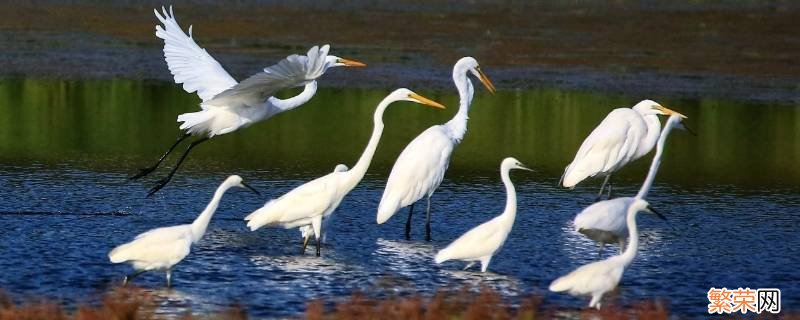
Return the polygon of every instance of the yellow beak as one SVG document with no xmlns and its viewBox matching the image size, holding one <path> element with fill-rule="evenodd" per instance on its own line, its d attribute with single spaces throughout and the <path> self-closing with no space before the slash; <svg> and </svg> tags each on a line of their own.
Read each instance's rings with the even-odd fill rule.
<svg viewBox="0 0 800 320">
<path fill-rule="evenodd" d="M 492 83 L 483 71 L 479 68 L 477 68 L 477 70 L 479 74 L 479 79 L 483 84 L 491 93 L 495 93 L 496 89 Z"/>
<path fill-rule="evenodd" d="M 688 117 L 678 112 L 662 106 L 658 106 L 657 108 L 664 113 L 669 116 L 675 114 L 679 116 L 684 119 L 688 118 Z"/>
<path fill-rule="evenodd" d="M 436 108 L 441 109 L 445 109 L 445 106 L 439 103 L 424 97 L 415 93 L 409 93 L 409 98 L 413 99 L 417 102 L 421 104 L 427 105 Z"/>
<path fill-rule="evenodd" d="M 338 62 L 344 64 L 345 66 L 352 67 L 365 67 L 366 65 L 367 64 L 358 61 L 345 59 L 340 57 Z"/>
</svg>

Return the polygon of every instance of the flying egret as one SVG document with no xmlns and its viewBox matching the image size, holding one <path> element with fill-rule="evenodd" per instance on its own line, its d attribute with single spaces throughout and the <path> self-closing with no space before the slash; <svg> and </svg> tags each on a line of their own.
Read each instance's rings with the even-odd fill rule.
<svg viewBox="0 0 800 320">
<path fill-rule="evenodd" d="M 638 232 L 636 222 L 636 215 L 638 211 L 650 211 L 648 202 L 637 197 L 627 209 L 626 222 L 631 235 L 629 244 L 622 254 L 613 256 L 606 259 L 581 266 L 568 274 L 553 281 L 550 285 L 549 290 L 555 292 L 567 292 L 572 295 L 591 295 L 590 307 L 595 307 L 599 310 L 601 306 L 600 300 L 604 294 L 612 290 L 618 285 L 623 273 L 633 260 L 638 250 Z"/>
<path fill-rule="evenodd" d="M 611 191 L 610 180 L 612 173 L 616 172 L 628 163 L 637 159 L 650 152 L 658 140 L 660 128 L 660 121 L 657 115 L 664 115 L 681 114 L 650 100 L 643 100 L 631 108 L 620 108 L 612 110 L 606 117 L 590 134 L 582 143 L 574 159 L 566 168 L 559 184 L 572 189 L 579 183 L 588 177 L 606 176 L 598 194 L 597 201 L 601 198 L 604 188 L 608 184 L 608 195 L 610 199 Z"/>
<path fill-rule="evenodd" d="M 619 243 L 621 253 L 628 235 L 628 230 L 626 222 L 626 213 L 629 206 L 636 200 L 632 197 L 622 197 L 594 203 L 586 208 L 577 215 L 573 221 L 576 231 L 599 243 L 601 252 L 604 245 L 608 243 Z M 679 126 L 690 131 L 681 121 L 687 117 L 676 113 L 669 117 L 659 137 L 656 148 L 656 153 L 653 158 L 648 174 L 636 197 L 645 199 L 651 187 L 659 167 L 665 143 L 670 132 L 674 127 Z M 660 219 L 666 219 L 663 215 L 650 208 Z"/>
<path fill-rule="evenodd" d="M 299 186 L 280 197 L 269 201 L 264 206 L 246 217 L 248 227 L 253 231 L 263 226 L 279 226 L 285 228 L 301 227 L 311 224 L 313 233 L 316 239 L 317 247 L 316 255 L 320 256 L 320 240 L 322 219 L 329 216 L 338 206 L 342 200 L 361 180 L 365 174 L 371 162 L 384 128 L 382 117 L 385 110 L 390 104 L 396 101 L 409 101 L 439 108 L 445 108 L 440 104 L 421 96 L 405 88 L 396 90 L 384 98 L 378 105 L 374 114 L 374 128 L 367 146 L 356 164 L 350 170 L 342 172 L 335 171 L 326 175 Z"/>
<path fill-rule="evenodd" d="M 509 170 L 514 169 L 532 170 L 525 167 L 516 159 L 510 157 L 503 160 L 500 167 L 501 177 L 506 189 L 507 197 L 505 209 L 502 214 L 468 231 L 436 254 L 434 261 L 438 264 L 448 260 L 460 260 L 469 262 L 464 271 L 478 261 L 481 261 L 481 271 L 486 272 L 492 257 L 505 242 L 513 226 L 517 209 L 517 202 L 515 188 L 509 176 Z"/>
<path fill-rule="evenodd" d="M 410 239 L 410 227 L 413 210 L 413 204 L 423 197 L 427 197 L 426 224 L 426 240 L 430 242 L 430 198 L 441 183 L 448 166 L 453 149 L 462 141 L 467 129 L 468 112 L 472 101 L 474 90 L 471 80 L 466 76 L 470 73 L 477 77 L 490 92 L 495 93 L 495 88 L 489 79 L 480 68 L 478 63 L 473 57 L 463 57 L 453 67 L 453 79 L 459 93 L 460 105 L 458 112 L 451 120 L 442 125 L 432 126 L 420 134 L 405 147 L 394 164 L 377 211 L 377 224 L 383 224 L 401 208 L 411 205 L 406 224 L 405 233 L 406 239 Z"/>
<path fill-rule="evenodd" d="M 112 263 L 129 262 L 137 271 L 125 277 L 124 285 L 140 274 L 153 270 L 166 270 L 167 287 L 171 286 L 171 270 L 173 266 L 183 260 L 190 252 L 192 244 L 197 243 L 203 236 L 211 219 L 215 212 L 224 193 L 232 187 L 245 187 L 258 194 L 256 190 L 243 182 L 241 177 L 233 175 L 227 178 L 217 189 L 211 200 L 203 211 L 191 224 L 187 224 L 169 227 L 156 228 L 140 234 L 132 241 L 118 246 L 111 251 L 108 256 Z"/>
<path fill-rule="evenodd" d="M 182 141 L 191 136 L 197 136 L 201 138 L 191 142 L 167 177 L 161 180 L 147 193 L 149 197 L 165 186 L 171 179 L 192 149 L 196 146 L 216 136 L 229 133 L 269 118 L 279 113 L 293 109 L 309 101 L 317 91 L 316 79 L 322 76 L 329 68 L 342 66 L 357 67 L 366 66 L 363 63 L 329 55 L 329 44 L 321 47 L 314 46 L 304 55 L 291 55 L 272 66 L 242 81 L 237 83 L 213 57 L 195 43 L 190 25 L 188 37 L 183 31 L 176 20 L 171 7 L 168 13 L 162 6 L 162 14 L 155 10 L 155 15 L 163 25 L 156 25 L 156 36 L 164 40 L 164 53 L 166 61 L 176 83 L 183 84 L 184 90 L 190 93 L 196 92 L 201 99 L 201 111 L 182 114 L 178 116 L 177 121 L 182 123 L 179 128 L 184 132 L 158 160 L 153 166 L 142 169 L 129 179 L 134 180 L 152 173 L 177 146 Z M 298 86 L 304 86 L 304 90 L 296 96 L 286 99 L 280 99 L 273 96 L 277 91 Z"/>
</svg>

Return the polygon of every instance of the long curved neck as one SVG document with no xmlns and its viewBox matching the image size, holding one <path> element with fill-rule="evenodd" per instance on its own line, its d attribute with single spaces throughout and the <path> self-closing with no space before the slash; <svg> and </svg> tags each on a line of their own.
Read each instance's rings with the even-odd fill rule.
<svg viewBox="0 0 800 320">
<path fill-rule="evenodd" d="M 192 235 L 193 238 L 192 241 L 195 242 L 199 241 L 205 233 L 210 220 L 214 214 L 218 207 L 218 205 L 224 193 L 231 187 L 224 183 L 219 186 L 215 192 L 213 197 L 206 207 L 199 216 L 195 219 L 191 225 Z"/>
<path fill-rule="evenodd" d="M 355 165 L 347 172 L 346 181 L 349 187 L 352 188 L 359 183 L 364 176 L 369 167 L 380 140 L 384 126 L 382 119 L 383 114 L 385 110 L 391 102 L 387 99 L 383 99 L 377 107 L 373 117 L 374 125 L 373 132 L 367 145 L 361 156 Z"/>
<path fill-rule="evenodd" d="M 517 207 L 517 198 L 515 188 L 510 178 L 509 173 L 509 169 L 504 169 L 501 173 L 501 178 L 503 182 L 506 189 L 507 199 L 505 209 L 502 215 L 506 217 L 512 223 L 516 215 Z"/>
<path fill-rule="evenodd" d="M 645 137 L 640 144 L 637 149 L 637 158 L 641 157 L 650 152 L 658 140 L 661 129 L 661 124 L 659 119 L 657 115 L 651 115 L 644 115 L 643 117 L 645 122 L 647 126 L 647 133 Z"/>
<path fill-rule="evenodd" d="M 305 85 L 304 90 L 299 94 L 293 97 L 286 99 L 280 99 L 273 96 L 273 97 L 268 98 L 268 103 L 281 110 L 282 111 L 287 111 L 295 108 L 308 102 L 315 94 L 317 90 L 317 81 L 312 81 Z"/>
<path fill-rule="evenodd" d="M 644 199 L 647 195 L 653 183 L 661 162 L 661 158 L 666 140 L 677 118 L 675 117 L 670 117 L 660 134 L 656 147 L 656 152 L 654 156 L 647 176 L 636 197 Z"/>
<path fill-rule="evenodd" d="M 638 250 L 639 241 L 639 237 L 638 230 L 636 222 L 636 217 L 637 211 L 633 205 L 628 207 L 627 216 L 627 225 L 629 232 L 629 243 L 622 255 L 621 255 L 624 265 L 627 266 L 632 262 Z"/>
<path fill-rule="evenodd" d="M 473 98 L 474 88 L 471 81 L 468 77 L 466 71 L 454 70 L 453 79 L 459 93 L 460 101 L 459 109 L 455 116 L 449 121 L 445 125 L 451 133 L 451 138 L 458 143 L 462 140 L 466 132 L 467 128 L 468 113 Z"/>
</svg>

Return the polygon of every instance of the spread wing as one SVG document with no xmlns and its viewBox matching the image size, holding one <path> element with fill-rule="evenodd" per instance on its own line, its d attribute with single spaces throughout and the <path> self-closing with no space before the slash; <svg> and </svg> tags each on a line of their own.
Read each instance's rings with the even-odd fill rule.
<svg viewBox="0 0 800 320">
<path fill-rule="evenodd" d="M 190 93 L 197 92 L 198 96 L 204 101 L 208 100 L 223 91 L 233 86 L 237 83 L 216 60 L 203 49 L 196 44 L 192 37 L 192 26 L 189 27 L 188 36 L 183 31 L 176 20 L 170 6 L 169 12 L 162 6 L 163 15 L 154 10 L 156 16 L 163 25 L 156 25 L 156 36 L 164 40 L 164 55 L 169 69 L 174 76 L 174 81 L 179 84 L 183 84 L 184 90 Z"/>
<path fill-rule="evenodd" d="M 249 101 L 263 101 L 280 90 L 303 85 L 320 77 L 325 71 L 326 60 L 329 50 L 329 44 L 321 47 L 315 46 L 310 49 L 306 56 L 294 54 L 287 57 L 276 64 L 266 68 L 262 71 L 244 80 L 210 100 L 207 104 L 218 105 L 227 105 L 230 99 Z"/>
</svg>

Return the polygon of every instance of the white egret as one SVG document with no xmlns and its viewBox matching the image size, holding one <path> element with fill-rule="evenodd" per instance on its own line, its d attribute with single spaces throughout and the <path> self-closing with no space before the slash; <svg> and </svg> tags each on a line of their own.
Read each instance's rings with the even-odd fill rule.
<svg viewBox="0 0 800 320">
<path fill-rule="evenodd" d="M 359 67 L 366 65 L 362 63 L 327 54 L 330 46 L 312 47 L 306 55 L 291 55 L 272 66 L 238 83 L 218 62 L 194 41 L 191 25 L 187 36 L 177 22 L 170 6 L 169 12 L 162 7 L 162 14 L 155 10 L 155 15 L 163 25 L 156 25 L 156 36 L 164 40 L 164 53 L 166 61 L 176 83 L 183 84 L 184 90 L 190 93 L 196 92 L 201 99 L 201 111 L 182 114 L 177 118 L 183 133 L 160 158 L 153 166 L 143 169 L 129 179 L 134 180 L 147 175 L 154 171 L 181 141 L 191 136 L 201 137 L 190 144 L 169 174 L 148 192 L 148 197 L 161 189 L 168 183 L 193 148 L 215 136 L 229 133 L 267 119 L 279 113 L 293 109 L 309 101 L 317 91 L 316 79 L 323 75 L 329 68 L 342 66 Z M 296 96 L 286 99 L 280 99 L 273 96 L 277 91 L 298 86 L 304 86 L 304 90 Z"/>
<path fill-rule="evenodd" d="M 600 243 L 600 251 L 606 243 L 619 243 L 621 252 L 628 235 L 628 230 L 626 220 L 626 213 L 629 206 L 635 201 L 633 197 L 622 197 L 594 203 L 586 208 L 577 215 L 573 222 L 576 230 L 591 239 Z M 659 167 L 666 140 L 673 127 L 679 126 L 688 129 L 681 121 L 686 117 L 677 113 L 670 116 L 663 129 L 658 140 L 655 153 L 647 176 L 636 197 L 645 199 L 651 187 Z M 666 219 L 663 215 L 650 208 L 659 218 Z"/>
<path fill-rule="evenodd" d="M 568 274 L 553 281 L 550 285 L 549 290 L 555 292 L 567 292 L 572 295 L 591 295 L 589 306 L 600 309 L 602 296 L 616 288 L 626 268 L 630 265 L 638 251 L 638 232 L 636 222 L 636 215 L 638 211 L 649 211 L 647 202 L 637 197 L 627 209 L 626 220 L 631 235 L 629 244 L 622 254 L 613 256 L 606 259 L 581 266 Z"/>
<path fill-rule="evenodd" d="M 313 228 L 311 225 L 305 225 L 298 228 L 303 239 L 303 246 L 300 254 L 304 254 L 309 241 L 312 236 L 315 236 Z M 334 169 L 333 173 L 340 172 L 344 172 L 350 169 L 346 165 L 342 164 L 338 164 Z M 330 222 L 332 217 L 328 216 L 323 218 L 321 230 L 326 230 Z M 320 236 L 322 244 L 323 242 L 324 244 L 327 237 L 328 233 L 324 233 Z"/>
<path fill-rule="evenodd" d="M 517 209 L 517 202 L 515 188 L 509 176 L 509 170 L 514 169 L 532 170 L 525 167 L 516 159 L 510 157 L 503 160 L 500 167 L 501 177 L 506 189 L 507 196 L 505 209 L 502 214 L 468 231 L 436 254 L 434 261 L 438 264 L 448 260 L 460 260 L 469 262 L 465 269 L 470 267 L 480 260 L 482 273 L 486 271 L 492 257 L 505 242 L 513 226 Z"/>
<path fill-rule="evenodd" d="M 573 161 L 566 167 L 559 183 L 565 187 L 572 188 L 588 177 L 606 176 L 598 194 L 597 201 L 602 196 L 604 188 L 608 184 L 609 199 L 611 192 L 610 180 L 612 173 L 616 172 L 628 163 L 637 159 L 650 152 L 658 140 L 661 123 L 657 115 L 664 115 L 681 114 L 650 100 L 643 100 L 631 108 L 620 108 L 612 110 L 606 117 L 590 134 L 582 143 Z"/>
<path fill-rule="evenodd" d="M 171 285 L 171 270 L 173 266 L 183 260 L 190 252 L 191 246 L 202 238 L 212 217 L 213 216 L 224 193 L 232 187 L 245 187 L 258 194 L 256 190 L 243 182 L 241 177 L 233 175 L 227 178 L 217 189 L 208 205 L 192 223 L 169 227 L 156 228 L 140 234 L 132 241 L 118 246 L 109 253 L 109 258 L 112 263 L 118 263 L 129 262 L 134 268 L 136 272 L 125 277 L 124 284 L 126 284 L 131 280 L 142 273 L 153 270 L 166 270 L 167 287 Z"/>
<path fill-rule="evenodd" d="M 401 153 L 393 166 L 377 211 L 377 223 L 382 224 L 402 208 L 411 205 L 406 224 L 405 233 L 406 239 L 410 239 L 410 227 L 413 210 L 413 204 L 423 197 L 427 197 L 426 224 L 426 240 L 430 241 L 430 198 L 441 183 L 448 167 L 450 158 L 454 148 L 462 141 L 467 129 L 468 112 L 472 101 L 474 90 L 472 83 L 467 74 L 471 73 L 479 79 L 490 92 L 495 93 L 495 88 L 487 76 L 483 73 L 475 59 L 471 57 L 463 57 L 454 65 L 452 77 L 459 93 L 460 101 L 460 107 L 455 116 L 445 124 L 433 126 L 424 131 L 409 143 Z"/>
<path fill-rule="evenodd" d="M 285 228 L 291 228 L 311 225 L 317 244 L 316 255 L 320 256 L 320 240 L 322 219 L 332 214 L 342 200 L 361 180 L 365 174 L 371 162 L 384 128 L 382 117 L 385 110 L 391 103 L 398 101 L 409 101 L 439 108 L 445 108 L 440 104 L 421 96 L 407 89 L 402 88 L 394 91 L 383 99 L 378 105 L 374 114 L 374 128 L 369 141 L 359 160 L 350 170 L 342 172 L 335 171 L 329 174 L 301 185 L 280 197 L 269 201 L 264 206 L 246 217 L 248 227 L 253 231 L 263 226 L 279 226 Z"/>
</svg>

